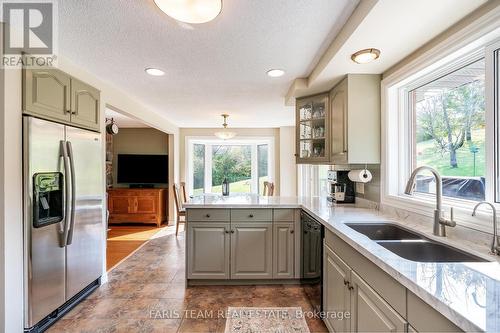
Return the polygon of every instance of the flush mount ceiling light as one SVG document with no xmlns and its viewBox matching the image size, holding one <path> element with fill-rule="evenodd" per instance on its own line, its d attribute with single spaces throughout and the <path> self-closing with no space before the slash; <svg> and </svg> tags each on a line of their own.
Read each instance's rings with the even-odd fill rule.
<svg viewBox="0 0 500 333">
<path fill-rule="evenodd" d="M 220 139 L 225 140 L 227 140 L 235 137 L 237 133 L 229 131 L 227 128 L 227 118 L 230 116 L 227 114 L 222 114 L 221 116 L 224 118 L 223 129 L 220 131 L 214 133 L 214 135 Z"/>
<path fill-rule="evenodd" d="M 380 50 L 374 48 L 371 48 L 367 49 L 361 50 L 353 54 L 352 53 L 351 59 L 355 62 L 359 64 L 365 64 L 375 60 L 379 58 L 380 54 Z"/>
<path fill-rule="evenodd" d="M 161 76 L 165 75 L 165 72 L 159 69 L 155 68 L 146 68 L 145 71 L 148 74 L 152 76 Z"/>
<path fill-rule="evenodd" d="M 154 1 L 158 8 L 164 12 L 164 13 L 178 21 L 186 23 L 197 24 L 209 22 L 216 18 L 222 10 L 222 0 L 154 0 Z"/>
<path fill-rule="evenodd" d="M 267 70 L 267 75 L 271 77 L 280 77 L 284 75 L 285 73 L 285 71 L 281 69 L 272 69 L 268 71 Z"/>
</svg>

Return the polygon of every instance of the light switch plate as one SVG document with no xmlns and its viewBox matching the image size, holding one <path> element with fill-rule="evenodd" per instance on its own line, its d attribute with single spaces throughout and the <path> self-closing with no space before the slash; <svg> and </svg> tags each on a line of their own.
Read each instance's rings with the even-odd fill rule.
<svg viewBox="0 0 500 333">
<path fill-rule="evenodd" d="M 360 194 L 364 194 L 365 193 L 364 186 L 366 184 L 357 182 L 356 185 L 356 192 Z"/>
</svg>

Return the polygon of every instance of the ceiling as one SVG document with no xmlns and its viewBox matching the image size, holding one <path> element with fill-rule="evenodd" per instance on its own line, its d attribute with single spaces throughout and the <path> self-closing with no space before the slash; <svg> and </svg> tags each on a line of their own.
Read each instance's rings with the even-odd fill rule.
<svg viewBox="0 0 500 333">
<path fill-rule="evenodd" d="M 154 5 L 153 0 L 101 0 L 97 1 L 65 0 L 59 2 L 59 53 L 72 61 L 129 94 L 180 127 L 219 127 L 221 122 L 220 113 L 230 113 L 229 125 L 233 127 L 274 127 L 294 124 L 294 109 L 284 105 L 284 98 L 290 85 L 296 77 L 307 77 L 360 0 L 225 0 L 222 13 L 212 22 L 192 26 L 179 23 L 165 15 Z M 145 74 L 145 67 L 156 67 L 165 71 L 166 75 L 162 77 L 152 77 Z M 280 78 L 268 78 L 266 71 L 273 68 L 286 69 L 286 75 Z M 123 110 L 130 113 L 134 110 Z"/>
<path fill-rule="evenodd" d="M 106 108 L 105 113 L 106 118 L 113 118 L 113 119 L 119 128 L 145 128 L 149 127 L 149 126 L 139 120 L 135 119 L 134 119 L 123 114 L 115 111 L 108 108 Z"/>
<path fill-rule="evenodd" d="M 343 38 L 337 37 L 323 57 L 307 79 L 300 79 L 291 85 L 287 98 L 287 103 L 292 104 L 295 97 L 307 95 L 329 89 L 347 73 L 356 73 L 379 74 L 383 73 L 436 36 L 488 1 L 484 0 L 379 0 L 372 5 L 365 3 L 366 11 L 360 19 L 354 24 L 350 25 L 351 18 L 344 29 L 339 36 L 346 32 L 347 37 Z M 359 50 L 372 47 L 380 49 L 381 54 L 378 60 L 368 64 L 355 64 L 350 58 L 353 53 Z M 360 5 L 357 10 L 358 13 L 362 6 Z"/>
</svg>

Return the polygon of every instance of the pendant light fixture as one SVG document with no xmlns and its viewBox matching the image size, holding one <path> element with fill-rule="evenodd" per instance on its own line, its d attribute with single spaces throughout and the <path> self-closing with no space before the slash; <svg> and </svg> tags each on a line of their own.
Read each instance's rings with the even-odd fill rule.
<svg viewBox="0 0 500 333">
<path fill-rule="evenodd" d="M 223 140 L 226 140 L 234 138 L 237 134 L 234 132 L 228 130 L 227 127 L 227 118 L 230 116 L 227 114 L 222 114 L 221 116 L 224 118 L 223 129 L 220 131 L 214 133 L 215 136 Z"/>
<path fill-rule="evenodd" d="M 164 12 L 164 13 L 178 21 L 191 24 L 197 24 L 209 22 L 216 18 L 222 10 L 222 0 L 154 0 L 154 1 L 158 8 Z"/>
</svg>

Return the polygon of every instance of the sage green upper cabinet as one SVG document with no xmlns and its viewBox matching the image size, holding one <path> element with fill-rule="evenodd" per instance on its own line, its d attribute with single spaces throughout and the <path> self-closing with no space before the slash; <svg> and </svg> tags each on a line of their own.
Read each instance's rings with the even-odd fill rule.
<svg viewBox="0 0 500 333">
<path fill-rule="evenodd" d="M 315 163 L 317 164 L 326 163 L 330 160 L 329 153 L 330 136 L 329 129 L 329 121 L 330 115 L 329 108 L 328 93 L 297 99 L 296 104 L 296 135 L 297 139 L 296 146 L 296 161 L 300 164 L 306 164 Z"/>
<path fill-rule="evenodd" d="M 331 152 L 330 160 L 337 164 L 348 164 L 347 153 L 347 123 L 348 119 L 347 114 L 347 80 L 343 80 L 340 84 L 335 87 L 330 93 L 331 109 Z"/>
<path fill-rule="evenodd" d="M 55 68 L 29 69 L 23 68 L 23 113 L 58 122 L 99 132 L 100 130 L 100 92 L 96 89 L 86 84 Z"/>
<path fill-rule="evenodd" d="M 346 78 L 333 88 L 330 93 L 331 125 L 330 162 L 334 164 L 380 164 L 380 135 L 381 131 L 380 114 L 380 79 L 380 75 L 368 74 L 348 74 Z"/>
<path fill-rule="evenodd" d="M 45 118 L 56 121 L 70 122 L 71 118 L 71 77 L 64 73 L 56 69 L 23 69 L 23 111 L 28 114 Z"/>
<path fill-rule="evenodd" d="M 92 128 L 98 130 L 99 128 L 99 124 L 100 92 L 96 89 L 76 79 L 72 79 L 71 84 L 71 122 L 81 127 Z"/>
<path fill-rule="evenodd" d="M 380 164 L 380 135 L 381 131 L 380 112 L 380 86 L 381 76 L 374 74 L 349 74 L 328 93 L 298 98 L 296 102 L 296 160 L 298 164 Z"/>
</svg>

